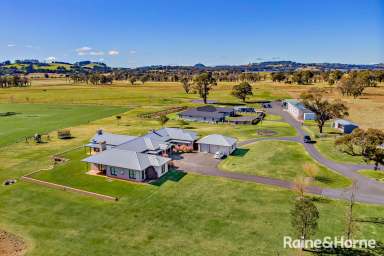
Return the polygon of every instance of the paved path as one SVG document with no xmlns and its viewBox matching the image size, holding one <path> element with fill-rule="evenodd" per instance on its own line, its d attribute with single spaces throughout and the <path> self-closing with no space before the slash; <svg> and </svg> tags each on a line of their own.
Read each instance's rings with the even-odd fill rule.
<svg viewBox="0 0 384 256">
<path fill-rule="evenodd" d="M 362 176 L 356 172 L 361 169 L 373 169 L 373 165 L 358 165 L 337 163 L 323 157 L 312 144 L 302 143 L 302 136 L 306 134 L 300 123 L 283 110 L 278 102 L 272 102 L 273 108 L 267 110 L 268 113 L 282 116 L 283 120 L 293 126 L 299 135 L 295 137 L 265 138 L 255 138 L 240 142 L 238 145 L 242 146 L 259 141 L 272 140 L 293 141 L 303 144 L 308 153 L 319 163 L 357 182 L 358 190 L 356 194 L 356 200 L 361 202 L 377 204 L 384 204 L 384 184 L 369 178 Z M 175 160 L 176 166 L 184 170 L 197 172 L 204 175 L 217 176 L 258 183 L 277 186 L 290 189 L 294 188 L 294 183 L 288 181 L 266 177 L 244 174 L 240 173 L 224 172 L 218 168 L 219 160 L 213 159 L 212 155 L 201 153 L 195 154 L 183 154 L 182 159 Z M 351 191 L 350 188 L 342 189 L 331 189 L 311 186 L 307 188 L 307 192 L 337 199 L 349 199 Z"/>
</svg>

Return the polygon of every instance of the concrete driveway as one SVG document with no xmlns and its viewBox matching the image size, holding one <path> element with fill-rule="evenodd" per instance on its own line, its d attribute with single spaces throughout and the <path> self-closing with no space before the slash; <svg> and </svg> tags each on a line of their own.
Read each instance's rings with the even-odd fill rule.
<svg viewBox="0 0 384 256">
<path fill-rule="evenodd" d="M 221 160 L 213 158 L 213 154 L 198 152 L 194 153 L 185 153 L 180 155 L 174 159 L 173 160 L 174 163 L 177 168 L 181 170 L 187 171 L 191 171 L 200 173 L 208 175 L 216 175 L 219 170 L 218 170 L 217 166 L 220 162 Z"/>
</svg>

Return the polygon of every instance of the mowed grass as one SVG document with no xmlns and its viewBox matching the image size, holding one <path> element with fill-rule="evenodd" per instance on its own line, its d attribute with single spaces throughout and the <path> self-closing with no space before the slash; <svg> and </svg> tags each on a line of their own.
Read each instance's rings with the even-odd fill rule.
<svg viewBox="0 0 384 256">
<path fill-rule="evenodd" d="M 85 174 L 85 168 L 78 160 L 85 156 L 85 151 L 77 150 L 65 155 L 70 161 L 50 171 L 42 171 L 36 177 L 101 193 L 118 196 L 122 199 L 117 202 L 107 202 L 72 193 L 21 182 L 9 187 L 2 188 L 0 203 L 4 204 L 0 212 L 0 226 L 23 237 L 28 241 L 29 249 L 28 255 L 148 255 L 275 255 L 293 255 L 295 251 L 282 248 L 283 236 L 295 236 L 290 224 L 290 211 L 293 206 L 296 195 L 290 191 L 273 187 L 215 177 L 202 176 L 188 173 L 178 181 L 168 180 L 160 186 L 138 184 L 122 181 L 109 181 L 102 177 L 96 177 Z M 319 230 L 314 238 L 344 235 L 344 215 L 348 207 L 345 202 L 315 198 L 314 201 L 320 212 Z M 384 241 L 384 226 L 366 222 L 357 222 L 358 229 L 355 236 L 359 238 L 374 238 L 380 241 Z M 382 207 L 357 204 L 355 210 L 355 218 L 360 219 L 369 219 L 380 218 L 384 212 Z"/>
<path fill-rule="evenodd" d="M 44 178 L 90 190 L 121 197 L 119 202 L 107 202 L 64 191 L 60 191 L 20 181 L 13 186 L 0 186 L 0 228 L 21 236 L 28 244 L 28 255 L 76 255 L 242 255 L 294 255 L 296 251 L 282 249 L 284 235 L 293 235 L 289 213 L 297 196 L 289 190 L 221 178 L 187 174 L 177 182 L 168 180 L 160 186 L 144 185 L 121 181 L 108 181 L 102 177 L 96 177 L 85 174 L 85 164 L 75 160 L 83 157 L 81 150 L 69 156 L 72 160 L 54 170 L 40 173 Z M 154 111 L 181 104 L 191 104 L 190 100 L 199 96 L 183 94 L 180 84 L 165 83 L 130 86 L 125 83 L 119 83 L 111 87 L 67 85 L 64 80 L 41 80 L 33 83 L 32 88 L 15 88 L 0 90 L 0 102 L 9 102 L 64 104 L 90 104 L 128 106 L 136 108 L 121 114 L 122 118 L 119 122 L 112 116 L 70 127 L 74 138 L 70 140 L 58 140 L 55 131 L 50 132 L 51 140 L 46 144 L 18 143 L 1 147 L 0 162 L 0 180 L 19 177 L 52 164 L 51 155 L 80 145 L 87 141 L 99 127 L 117 133 L 139 135 L 161 126 L 156 120 L 137 118 L 138 113 Z M 344 235 L 346 203 L 323 198 L 315 200 L 321 216 L 316 238 Z M 253 135 L 258 126 L 213 125 L 196 123 L 181 124 L 179 120 L 171 120 L 166 125 L 190 128 L 202 133 L 224 133 L 246 139 Z M 374 239 L 384 242 L 384 226 L 370 222 L 357 222 L 356 238 Z M 383 206 L 356 204 L 354 218 L 366 220 L 381 218 L 384 214 Z M 254 101 L 266 97 L 278 98 L 285 93 L 264 84 L 257 84 L 258 95 L 250 100 Z M 212 92 L 210 99 L 216 95 L 218 100 L 236 104 L 240 102 L 229 95 L 229 86 L 219 85 L 216 92 Z M 295 132 L 292 128 L 283 123 L 282 128 L 263 121 L 262 127 L 267 124 L 281 134 Z"/>
<path fill-rule="evenodd" d="M 378 181 L 384 182 L 384 171 L 376 170 L 359 170 L 358 172 L 362 175 L 363 175 L 370 178 L 374 179 Z"/>
<path fill-rule="evenodd" d="M 11 112 L 15 112 L 16 114 L 8 116 L 0 116 L 0 146 L 16 142 L 22 140 L 27 136 L 32 136 L 37 133 L 46 133 L 50 131 L 71 126 L 74 126 L 127 111 L 129 108 L 120 107 L 98 106 L 61 105 L 41 104 L 0 104 L 0 113 Z"/>
<path fill-rule="evenodd" d="M 359 164 L 364 164 L 365 162 L 361 156 L 353 156 L 339 150 L 335 145 L 335 141 L 338 136 L 342 136 L 343 134 L 342 132 L 336 129 L 332 128 L 332 121 L 327 121 L 323 128 L 323 132 L 320 136 L 319 131 L 315 121 L 306 121 L 304 127 L 304 128 L 308 133 L 316 142 L 315 146 L 318 151 L 324 156 L 329 159 L 333 161 L 342 163 Z"/>
<path fill-rule="evenodd" d="M 275 178 L 292 181 L 299 176 L 307 176 L 303 170 L 303 165 L 306 163 L 312 163 L 318 166 L 319 172 L 315 178 L 313 185 L 324 187 L 339 188 L 351 185 L 350 180 L 316 163 L 309 155 L 301 144 L 295 142 L 279 141 L 260 141 L 240 148 L 232 155 L 225 160 L 221 162 L 220 166 L 224 171 L 237 172 Z"/>
</svg>

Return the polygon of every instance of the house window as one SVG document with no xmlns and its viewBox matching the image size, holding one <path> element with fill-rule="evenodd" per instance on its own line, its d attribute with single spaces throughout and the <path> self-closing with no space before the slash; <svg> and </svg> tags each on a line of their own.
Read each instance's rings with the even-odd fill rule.
<svg viewBox="0 0 384 256">
<path fill-rule="evenodd" d="M 117 171 L 115 167 L 110 167 L 110 174 L 114 176 L 117 176 Z"/>
<path fill-rule="evenodd" d="M 141 172 L 142 180 L 146 179 L 145 178 L 145 172 L 143 171 Z"/>
<path fill-rule="evenodd" d="M 161 173 L 164 173 L 166 170 L 166 166 L 164 165 L 162 165 L 161 169 Z"/>
<path fill-rule="evenodd" d="M 129 178 L 131 179 L 135 179 L 135 171 L 133 170 L 129 170 Z"/>
</svg>

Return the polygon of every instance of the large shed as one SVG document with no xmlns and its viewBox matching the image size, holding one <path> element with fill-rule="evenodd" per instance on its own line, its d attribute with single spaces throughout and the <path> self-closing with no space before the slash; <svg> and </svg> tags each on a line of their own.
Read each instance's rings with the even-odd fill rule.
<svg viewBox="0 0 384 256">
<path fill-rule="evenodd" d="M 335 119 L 332 125 L 332 127 L 341 131 L 346 134 L 351 134 L 354 129 L 358 128 L 358 125 L 354 123 L 344 119 Z"/>
<path fill-rule="evenodd" d="M 236 145 L 237 141 L 235 138 L 227 137 L 222 135 L 216 134 L 213 134 L 206 136 L 201 139 L 197 141 L 199 151 L 201 152 L 210 153 L 222 152 L 223 154 L 228 155 L 232 153 L 236 148 Z"/>
</svg>

